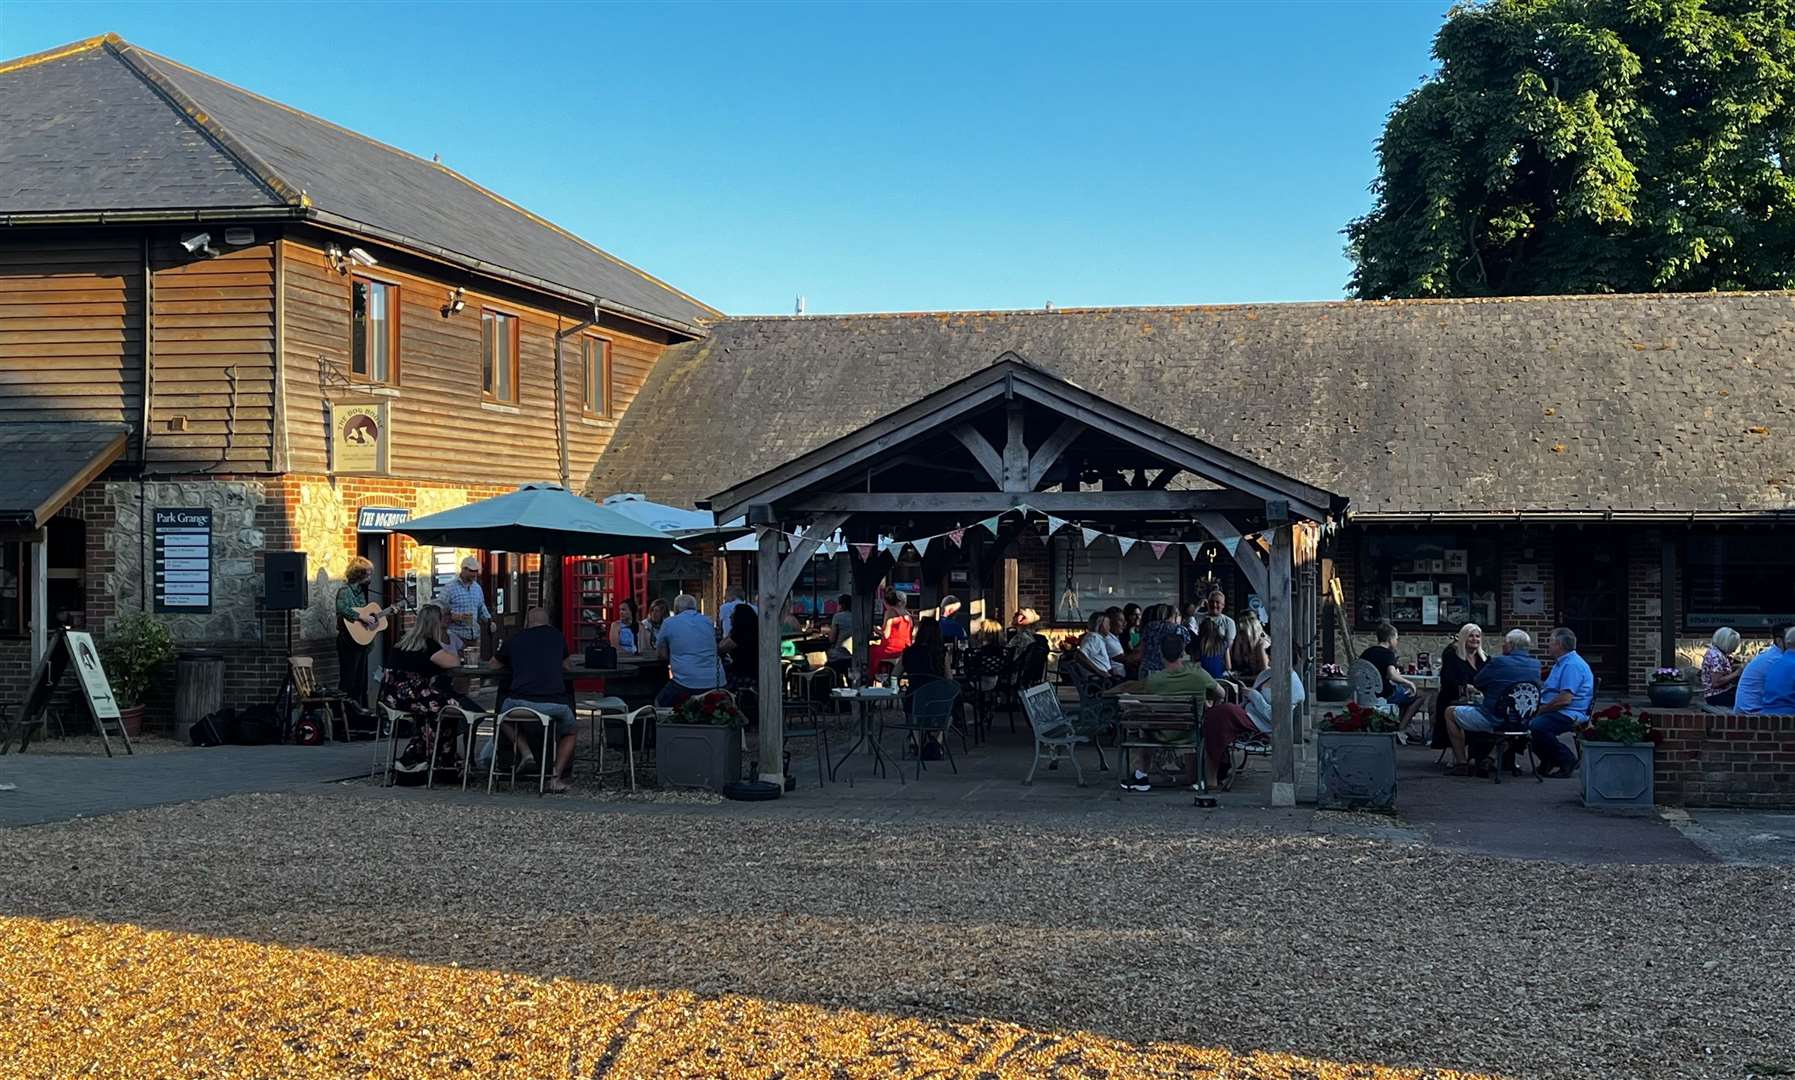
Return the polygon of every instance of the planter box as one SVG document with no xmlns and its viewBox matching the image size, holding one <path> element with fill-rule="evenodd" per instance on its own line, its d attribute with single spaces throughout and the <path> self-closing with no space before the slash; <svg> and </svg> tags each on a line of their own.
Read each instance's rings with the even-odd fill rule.
<svg viewBox="0 0 1795 1080">
<path fill-rule="evenodd" d="M 706 724 L 687 724 L 662 721 L 656 724 L 656 758 L 658 779 L 662 787 L 695 787 L 720 792 L 724 785 L 741 779 L 741 731 L 738 727 Z"/>
<path fill-rule="evenodd" d="M 1600 808 L 1652 808 L 1654 801 L 1654 770 L 1653 743 L 1619 743 L 1584 741 L 1581 770 L 1584 806 Z"/>
<path fill-rule="evenodd" d="M 1321 731 L 1316 734 L 1318 760 L 1317 799 L 1319 809 L 1393 809 L 1396 795 L 1396 733 L 1349 733 Z"/>
</svg>

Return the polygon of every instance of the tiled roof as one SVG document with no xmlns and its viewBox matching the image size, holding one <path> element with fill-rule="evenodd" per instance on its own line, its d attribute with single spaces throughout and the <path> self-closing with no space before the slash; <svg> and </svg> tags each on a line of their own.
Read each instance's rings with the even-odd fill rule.
<svg viewBox="0 0 1795 1080">
<path fill-rule="evenodd" d="M 728 319 L 705 339 L 671 349 L 656 366 L 593 470 L 589 492 L 634 491 L 673 505 L 702 499 L 908 404 L 1013 350 L 1047 371 L 1194 436 L 1351 498 L 1353 512 L 1375 514 L 1660 513 L 1795 511 L 1795 293 L 1616 296 Z"/>
<path fill-rule="evenodd" d="M 378 230 L 398 243 L 469 259 L 638 312 L 677 327 L 694 327 L 719 313 L 448 169 L 240 89 L 110 36 L 0 65 L 0 215 L 51 212 L 292 207 L 298 215 L 340 219 Z"/>
<path fill-rule="evenodd" d="M 82 479 L 91 479 L 122 454 L 129 431 L 124 425 L 92 423 L 0 423 L 0 460 L 8 463 L 0 472 L 0 522 L 34 528 L 41 525 L 83 486 Z"/>
</svg>

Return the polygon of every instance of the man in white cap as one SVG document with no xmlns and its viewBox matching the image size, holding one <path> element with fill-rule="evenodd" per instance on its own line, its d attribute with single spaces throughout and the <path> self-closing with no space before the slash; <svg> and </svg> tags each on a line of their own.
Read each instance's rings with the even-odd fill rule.
<svg viewBox="0 0 1795 1080">
<path fill-rule="evenodd" d="M 496 635 L 497 626 L 492 613 L 487 606 L 479 580 L 481 566 L 477 557 L 469 556 L 462 561 L 458 575 L 439 590 L 436 599 L 448 614 L 447 634 L 451 641 L 444 643 L 457 654 L 466 646 L 479 644 L 481 627 L 483 623 Z"/>
</svg>

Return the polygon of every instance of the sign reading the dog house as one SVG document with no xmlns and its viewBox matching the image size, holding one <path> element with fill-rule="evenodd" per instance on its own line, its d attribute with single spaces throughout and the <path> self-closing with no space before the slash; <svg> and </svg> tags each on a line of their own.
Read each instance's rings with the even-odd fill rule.
<svg viewBox="0 0 1795 1080">
<path fill-rule="evenodd" d="M 340 474 L 384 474 L 388 468 L 389 427 L 387 402 L 331 403 L 331 447 L 333 472 Z"/>
</svg>

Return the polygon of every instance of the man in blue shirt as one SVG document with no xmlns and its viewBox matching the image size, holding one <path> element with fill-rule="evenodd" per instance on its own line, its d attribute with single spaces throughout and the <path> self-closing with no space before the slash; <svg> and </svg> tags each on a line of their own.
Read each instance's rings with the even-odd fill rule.
<svg viewBox="0 0 1795 1080">
<path fill-rule="evenodd" d="M 722 685 L 722 668 L 717 649 L 717 640 L 714 627 L 697 609 L 697 601 L 693 596 L 681 593 L 674 601 L 674 614 L 663 623 L 657 639 L 659 654 L 669 663 L 670 681 L 658 694 L 655 703 L 659 707 L 676 707 L 692 695 L 710 690 Z"/>
<path fill-rule="evenodd" d="M 1587 720 L 1593 703 L 1595 680 L 1589 665 L 1576 652 L 1576 635 L 1565 626 L 1550 631 L 1549 650 L 1555 662 L 1541 690 L 1540 710 L 1529 723 L 1533 749 L 1540 762 L 1540 775 L 1548 777 L 1570 777 L 1575 766 L 1575 753 L 1561 742 L 1559 736 Z"/>
<path fill-rule="evenodd" d="M 1781 649 L 1776 651 L 1776 657 L 1768 664 L 1764 674 L 1762 712 L 1779 715 L 1795 714 L 1795 629 L 1784 632 Z"/>
<path fill-rule="evenodd" d="M 1469 773 L 1466 732 L 1492 733 L 1498 730 L 1503 719 L 1498 713 L 1502 701 L 1512 687 L 1519 684 L 1538 684 L 1540 677 L 1540 663 L 1531 653 L 1532 641 L 1528 633 L 1517 628 L 1509 631 L 1504 637 L 1502 655 L 1490 658 L 1476 673 L 1473 684 L 1483 694 L 1483 705 L 1458 705 L 1448 710 L 1448 735 L 1452 743 L 1456 771 L 1463 775 Z"/>
<path fill-rule="evenodd" d="M 943 643 L 950 643 L 967 639 L 967 629 L 958 618 L 962 605 L 957 596 L 950 594 L 942 597 L 938 605 L 938 623 Z"/>
<path fill-rule="evenodd" d="M 1785 623 L 1778 623 L 1771 628 L 1771 643 L 1747 663 L 1736 685 L 1734 712 L 1749 714 L 1765 712 L 1765 686 L 1767 673 L 1785 654 L 1783 643 L 1791 627 Z"/>
</svg>

